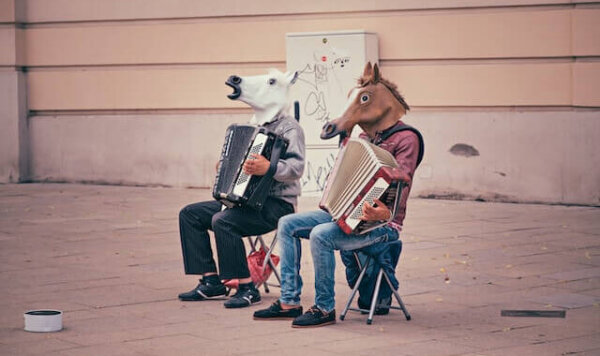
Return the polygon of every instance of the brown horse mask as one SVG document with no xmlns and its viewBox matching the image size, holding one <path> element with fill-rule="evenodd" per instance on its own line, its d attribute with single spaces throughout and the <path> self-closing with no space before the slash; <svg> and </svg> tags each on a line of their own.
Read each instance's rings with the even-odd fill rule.
<svg viewBox="0 0 600 356">
<path fill-rule="evenodd" d="M 341 139 L 351 134 L 355 125 L 357 125 L 372 138 L 376 137 L 376 133 L 384 130 L 394 125 L 410 108 L 396 89 L 396 85 L 382 78 L 377 63 L 373 67 L 369 61 L 365 67 L 362 77 L 358 81 L 358 86 L 351 90 L 343 113 L 340 117 L 325 124 L 320 135 L 321 139 L 329 139 L 341 134 Z"/>
</svg>

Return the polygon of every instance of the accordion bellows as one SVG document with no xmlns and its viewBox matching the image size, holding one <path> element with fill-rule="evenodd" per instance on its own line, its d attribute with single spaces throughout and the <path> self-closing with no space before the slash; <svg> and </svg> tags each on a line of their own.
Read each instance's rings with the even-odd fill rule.
<svg viewBox="0 0 600 356">
<path fill-rule="evenodd" d="M 213 197 L 228 207 L 241 206 L 248 206 L 260 210 L 269 193 L 273 180 L 274 171 L 263 176 L 248 175 L 244 173 L 242 167 L 251 154 L 255 153 L 266 157 L 276 167 L 279 158 L 285 154 L 288 144 L 288 140 L 274 133 L 263 127 L 233 124 L 228 127 L 223 145 L 214 186 L 213 187 Z"/>
<path fill-rule="evenodd" d="M 328 179 L 323 196 L 319 204 L 321 208 L 329 212 L 340 227 L 345 233 L 362 234 L 388 223 L 395 216 L 401 196 L 402 189 L 409 180 L 408 176 L 400 171 L 394 157 L 387 151 L 362 139 L 350 138 L 338 155 L 333 169 Z M 364 203 L 369 202 L 372 206 L 375 198 L 385 203 L 392 213 L 389 221 L 366 221 L 360 220 Z"/>
</svg>

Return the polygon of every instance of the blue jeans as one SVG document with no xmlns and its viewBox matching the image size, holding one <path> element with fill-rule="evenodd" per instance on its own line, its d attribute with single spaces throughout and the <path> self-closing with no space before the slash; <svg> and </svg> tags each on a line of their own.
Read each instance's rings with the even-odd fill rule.
<svg viewBox="0 0 600 356">
<path fill-rule="evenodd" d="M 332 219 L 331 215 L 323 210 L 286 215 L 279 220 L 277 236 L 280 247 L 281 289 L 280 301 L 285 304 L 294 305 L 300 305 L 300 296 L 303 284 L 300 274 L 301 243 L 300 238 L 309 238 L 310 242 L 315 274 L 315 305 L 325 312 L 329 312 L 335 309 L 334 275 L 335 271 L 335 261 L 334 250 L 356 250 L 377 243 L 397 240 L 399 236 L 397 230 L 388 226 L 381 227 L 362 235 L 346 235 Z"/>
</svg>

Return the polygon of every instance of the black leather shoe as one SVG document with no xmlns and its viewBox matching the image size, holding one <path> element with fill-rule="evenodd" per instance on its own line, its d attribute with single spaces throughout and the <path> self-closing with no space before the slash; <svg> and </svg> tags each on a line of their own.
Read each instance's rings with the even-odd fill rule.
<svg viewBox="0 0 600 356">
<path fill-rule="evenodd" d="M 301 328 L 318 327 L 337 323 L 336 322 L 336 318 L 335 309 L 327 313 L 322 311 L 315 305 L 309 309 L 306 313 L 294 319 L 292 323 L 292 328 Z"/>
<path fill-rule="evenodd" d="M 261 310 L 256 311 L 253 315 L 255 320 L 275 320 L 295 318 L 302 315 L 303 310 L 302 306 L 290 309 L 282 309 L 279 299 L 268 308 Z"/>
<path fill-rule="evenodd" d="M 181 301 L 200 301 L 210 299 L 219 299 L 227 295 L 226 287 L 222 283 L 214 284 L 202 279 L 198 285 L 193 290 L 179 294 L 178 296 Z"/>
</svg>

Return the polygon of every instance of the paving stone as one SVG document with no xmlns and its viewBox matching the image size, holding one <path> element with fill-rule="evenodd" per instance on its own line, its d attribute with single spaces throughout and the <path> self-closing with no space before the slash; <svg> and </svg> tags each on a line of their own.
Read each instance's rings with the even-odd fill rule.
<svg viewBox="0 0 600 356">
<path fill-rule="evenodd" d="M 535 342 L 513 347 L 501 348 L 490 350 L 486 350 L 484 354 L 491 356 L 511 355 L 528 356 L 551 355 L 549 356 L 560 355 L 582 355 L 587 356 L 598 355 L 600 350 L 600 342 L 597 335 L 589 336 L 577 337 L 550 342 Z"/>
<path fill-rule="evenodd" d="M 398 355 L 399 351 L 403 355 L 411 356 L 428 355 L 446 356 L 447 355 L 459 355 L 475 351 L 476 348 L 445 340 L 440 340 L 435 339 L 419 342 L 415 342 L 394 347 L 379 347 L 375 346 L 369 349 L 363 350 L 357 350 L 356 355 Z"/>
<path fill-rule="evenodd" d="M 583 279 L 596 278 L 600 277 L 600 268 L 587 268 L 583 269 L 579 269 L 571 271 L 565 272 L 561 272 L 547 275 L 543 275 L 544 278 L 548 278 L 552 279 L 570 281 L 574 281 Z"/>
<path fill-rule="evenodd" d="M 507 278 L 496 278 L 491 283 L 502 286 L 507 287 L 514 290 L 526 289 L 534 287 L 538 287 L 547 286 L 551 287 L 560 288 L 561 283 L 556 281 L 557 280 L 543 278 L 537 275 L 536 275 L 522 277 L 522 276 Z"/>
<path fill-rule="evenodd" d="M 291 321 L 254 322 L 252 312 L 275 301 L 280 289 L 273 287 L 268 295 L 261 290 L 263 304 L 233 311 L 223 308 L 222 301 L 182 303 L 175 296 L 197 284 L 197 277 L 183 275 L 177 220 L 178 212 L 184 205 L 211 197 L 208 189 L 177 189 L 57 184 L 0 185 L 0 282 L 4 287 L 0 299 L 0 355 L 196 355 L 200 354 L 261 355 L 399 355 L 559 355 L 563 353 L 599 354 L 600 324 L 600 238 L 600 209 L 594 208 L 410 199 L 402 238 L 405 247 L 397 269 L 401 295 L 413 319 L 407 322 L 400 310 L 392 310 L 388 316 L 376 316 L 372 325 L 366 325 L 366 316 L 353 312 L 333 326 L 301 330 L 290 328 Z M 42 308 L 63 309 L 65 330 L 57 333 L 29 333 L 23 331 L 23 311 Z M 304 240 L 301 268 L 304 284 L 302 303 L 305 309 L 314 303 L 314 273 L 308 241 Z M 531 309 L 550 310 L 568 307 L 566 319 L 500 317 L 501 309 Z M 350 293 L 340 259 L 336 253 L 336 309 L 339 314 Z M 319 198 L 300 198 L 299 211 L 317 209 Z"/>
<path fill-rule="evenodd" d="M 525 338 L 517 337 L 503 333 L 503 334 L 488 332 L 486 332 L 476 329 L 468 333 L 463 333 L 456 336 L 451 336 L 441 341 L 447 341 L 456 344 L 464 345 L 477 350 L 482 350 L 480 354 L 485 354 L 485 350 L 521 345 L 526 342 Z"/>
<path fill-rule="evenodd" d="M 438 243 L 427 241 L 424 241 L 420 242 L 410 243 L 406 243 L 402 246 L 405 251 L 425 249 L 444 247 L 446 245 Z"/>
<path fill-rule="evenodd" d="M 556 294 L 538 297 L 532 300 L 537 302 L 549 304 L 555 306 L 567 308 L 578 308 L 590 306 L 600 302 L 600 298 L 581 294 L 569 293 L 559 293 L 561 294 Z"/>
<path fill-rule="evenodd" d="M 114 343 L 72 348 L 48 353 L 44 353 L 44 355 L 53 356 L 70 356 L 93 355 L 100 355 L 123 356 L 138 356 L 149 355 L 146 353 L 140 353 L 121 342 L 117 342 L 119 343 Z"/>
<path fill-rule="evenodd" d="M 599 296 L 599 294 L 593 292 L 599 290 L 600 290 L 600 280 L 599 276 L 594 278 L 584 279 L 572 281 L 560 281 L 553 285 L 557 288 L 565 289 L 572 292 L 579 293 L 596 296 Z"/>
<path fill-rule="evenodd" d="M 0 354 L 5 355 L 40 355 L 49 352 L 72 349 L 81 346 L 75 343 L 63 341 L 55 338 L 45 338 L 43 333 L 40 333 L 37 338 L 33 338 L 25 342 L 12 342 L 9 344 L 0 345 Z"/>
<path fill-rule="evenodd" d="M 376 354 L 374 350 L 385 348 L 385 349 L 400 350 L 404 344 L 432 340 L 436 337 L 436 333 L 430 329 L 418 326 L 410 325 L 406 325 L 399 334 L 389 330 L 388 325 L 379 323 L 373 324 L 368 328 L 374 331 L 369 335 L 363 335 L 342 341 L 314 345 L 314 349 L 344 354 L 357 354 L 357 352 L 367 352 L 372 351 L 372 354 Z M 366 325 L 362 327 L 366 330 Z M 343 324 L 347 323 L 344 320 Z"/>
</svg>

